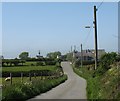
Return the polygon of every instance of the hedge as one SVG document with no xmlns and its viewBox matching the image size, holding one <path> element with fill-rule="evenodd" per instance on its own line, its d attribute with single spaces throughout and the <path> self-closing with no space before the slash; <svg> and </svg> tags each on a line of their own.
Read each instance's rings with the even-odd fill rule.
<svg viewBox="0 0 120 101">
<path fill-rule="evenodd" d="M 55 73 L 53 71 L 47 70 L 33 70 L 29 71 L 23 71 L 21 72 L 17 71 L 13 72 L 15 71 L 10 72 L 12 71 L 6 71 L 2 72 L 2 77 L 9 77 L 11 72 L 12 74 L 12 76 L 15 77 L 20 77 L 22 72 L 24 77 L 28 77 L 30 72 L 31 76 L 34 76 L 34 73 L 36 73 L 36 76 L 46 76 L 53 75 Z"/>
</svg>

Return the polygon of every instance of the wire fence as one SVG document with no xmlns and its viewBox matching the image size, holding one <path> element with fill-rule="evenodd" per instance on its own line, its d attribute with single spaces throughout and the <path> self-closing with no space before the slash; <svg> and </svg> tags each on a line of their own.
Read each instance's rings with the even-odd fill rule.
<svg viewBox="0 0 120 101">
<path fill-rule="evenodd" d="M 6 77 L 2 78 L 2 86 L 13 85 L 11 84 L 20 83 L 34 82 L 38 80 L 47 80 L 56 79 L 64 75 L 64 72 L 62 71 L 58 71 L 60 72 L 56 72 L 51 75 L 49 72 L 47 75 L 42 75 L 42 73 L 40 77 L 37 73 L 33 73 L 31 74 L 30 72 L 28 76 L 25 76 L 24 73 L 23 74 L 22 72 L 20 77 L 15 77 L 12 72 L 11 74 L 10 72 L 9 77 L 4 78 Z"/>
</svg>

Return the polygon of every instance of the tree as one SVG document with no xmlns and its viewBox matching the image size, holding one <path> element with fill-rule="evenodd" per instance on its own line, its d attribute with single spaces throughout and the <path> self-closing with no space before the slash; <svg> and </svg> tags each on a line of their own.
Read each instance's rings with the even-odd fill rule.
<svg viewBox="0 0 120 101">
<path fill-rule="evenodd" d="M 28 59 L 29 53 L 27 52 L 22 52 L 19 56 L 20 59 L 24 60 Z"/>
<path fill-rule="evenodd" d="M 52 59 L 56 59 L 58 57 L 56 56 L 61 56 L 61 52 L 57 51 L 58 52 L 52 52 L 47 54 L 47 57 Z"/>
<path fill-rule="evenodd" d="M 103 65 L 105 65 L 106 68 L 108 68 L 106 67 L 112 64 L 116 61 L 117 57 L 117 54 L 114 52 L 110 52 L 112 53 L 107 53 L 102 56 L 101 56 L 100 60 L 100 64 Z"/>
<path fill-rule="evenodd" d="M 120 60 L 120 54 L 118 54 L 116 58 L 116 62 L 119 62 Z"/>
<path fill-rule="evenodd" d="M 101 57 L 99 62 L 99 66 L 94 74 L 95 75 L 103 75 L 107 70 L 111 68 L 111 66 L 110 65 L 114 63 L 115 61 L 116 63 L 117 55 L 115 52 L 110 52 L 112 53 L 107 53 L 102 56 Z"/>
</svg>

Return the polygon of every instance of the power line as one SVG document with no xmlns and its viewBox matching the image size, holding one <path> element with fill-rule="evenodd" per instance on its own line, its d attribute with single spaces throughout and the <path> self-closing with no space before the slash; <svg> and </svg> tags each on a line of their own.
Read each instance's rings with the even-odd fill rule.
<svg viewBox="0 0 120 101">
<path fill-rule="evenodd" d="M 101 6 L 103 4 L 104 0 L 99 4 L 98 8 L 97 6 L 97 12 L 98 10 Z"/>
<path fill-rule="evenodd" d="M 116 38 L 120 39 L 120 37 L 116 35 L 113 34 L 112 36 Z"/>
<path fill-rule="evenodd" d="M 84 46 L 86 46 L 86 44 L 91 32 L 91 30 L 93 27 L 93 22 L 91 25 L 86 27 L 87 28 L 89 28 L 90 29 L 86 37 L 84 42 L 83 43 Z M 98 6 L 96 10 L 97 12 L 98 10 L 102 5 L 104 1 L 104 0 L 98 5 Z"/>
<path fill-rule="evenodd" d="M 89 31 L 86 37 L 84 42 L 83 43 L 84 46 L 86 46 L 87 41 L 89 37 L 93 26 L 92 27 L 93 24 L 93 22 L 90 26 Z"/>
</svg>

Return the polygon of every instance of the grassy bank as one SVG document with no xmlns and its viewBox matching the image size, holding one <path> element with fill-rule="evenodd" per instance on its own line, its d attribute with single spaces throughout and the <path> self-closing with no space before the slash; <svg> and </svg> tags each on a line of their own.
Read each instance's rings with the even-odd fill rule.
<svg viewBox="0 0 120 101">
<path fill-rule="evenodd" d="M 106 100 L 110 99 L 114 100 L 115 98 L 115 101 L 117 100 L 119 101 L 120 99 L 120 90 L 119 92 L 120 84 L 119 86 L 120 82 L 119 74 L 117 66 L 113 65 L 114 66 L 110 66 L 112 67 L 106 71 L 103 75 L 95 76 L 94 75 L 96 71 L 96 70 L 91 69 L 91 70 L 86 67 L 78 68 L 74 68 L 74 72 L 80 76 L 86 79 L 87 81 L 87 97 L 89 100 L 98 99 L 105 99 L 103 100 L 108 99 Z"/>
<path fill-rule="evenodd" d="M 24 101 L 35 96 L 45 92 L 62 83 L 65 82 L 66 78 L 67 80 L 67 76 L 65 75 L 56 79 L 49 80 L 45 79 L 47 80 L 37 80 L 33 82 L 27 82 L 23 84 L 17 83 L 19 84 L 15 84 L 5 87 L 3 87 L 3 93 L 2 97 L 3 95 L 3 100 L 1 101 L 7 101 L 9 100 L 14 101 L 18 100 L 20 101 Z"/>
</svg>

